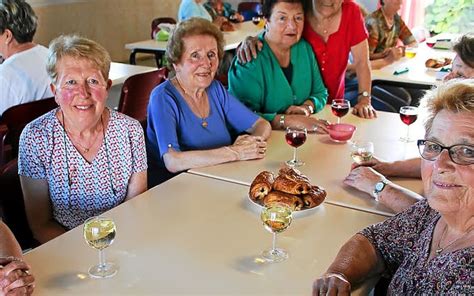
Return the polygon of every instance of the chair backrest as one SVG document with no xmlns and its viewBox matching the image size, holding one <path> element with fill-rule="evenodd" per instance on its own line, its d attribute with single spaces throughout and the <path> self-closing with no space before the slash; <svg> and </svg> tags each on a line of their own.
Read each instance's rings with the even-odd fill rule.
<svg viewBox="0 0 474 296">
<path fill-rule="evenodd" d="M 160 68 L 160 69 L 150 72 L 133 75 L 126 80 L 123 85 L 119 102 L 118 111 L 138 120 L 142 125 L 146 122 L 147 114 L 147 108 L 151 91 L 159 84 L 166 80 L 168 73 L 168 68 Z"/>
<path fill-rule="evenodd" d="M 160 17 L 152 20 L 150 33 L 151 39 L 154 39 L 156 32 L 157 34 L 158 29 L 158 25 L 162 23 L 176 24 L 176 20 L 174 18 L 168 17 Z"/>
<path fill-rule="evenodd" d="M 4 136 L 0 140 L 4 149 L 7 145 L 11 145 L 11 157 L 13 158 L 17 157 L 18 151 L 18 146 L 19 138 L 24 127 L 30 122 L 51 110 L 57 107 L 54 97 L 44 99 L 26 103 L 11 107 L 5 111 L 0 119 L 0 123 L 6 126 L 8 130 Z M 2 159 L 5 163 L 5 151 L 1 151 L 3 152 L 0 156 L 0 163 L 3 163 Z"/>
<path fill-rule="evenodd" d="M 238 12 L 243 16 L 245 21 L 251 20 L 254 16 L 258 16 L 257 15 L 262 13 L 262 4 L 257 2 L 242 2 L 238 4 Z"/>
</svg>

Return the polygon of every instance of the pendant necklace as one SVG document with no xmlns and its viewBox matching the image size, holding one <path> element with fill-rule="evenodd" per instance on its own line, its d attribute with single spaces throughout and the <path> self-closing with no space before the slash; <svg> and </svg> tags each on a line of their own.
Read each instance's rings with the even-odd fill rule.
<svg viewBox="0 0 474 296">
<path fill-rule="evenodd" d="M 458 241 L 462 238 L 469 234 L 474 228 L 470 228 L 465 234 L 457 238 L 446 245 L 447 246 L 441 247 L 440 244 L 441 242 L 445 236 L 447 231 L 447 225 L 445 225 L 443 232 L 440 239 L 437 244 L 437 247 L 435 251 L 436 255 L 440 255 L 443 251 Z"/>
<path fill-rule="evenodd" d="M 198 108 L 197 103 L 195 103 L 192 96 L 188 94 L 184 88 L 182 86 L 178 78 L 176 77 L 175 76 L 175 81 L 176 81 L 180 89 L 183 91 L 184 95 L 190 98 L 191 105 L 195 108 L 198 113 L 200 118 L 201 118 L 201 125 L 203 128 L 207 128 L 208 126 L 207 117 L 202 114 L 200 109 Z"/>
<path fill-rule="evenodd" d="M 80 147 L 83 151 L 83 153 L 88 153 L 92 147 L 93 147 L 97 140 L 99 135 L 97 132 L 92 142 L 89 147 L 87 147 L 83 145 L 79 142 L 74 139 L 70 131 L 71 130 L 66 129 L 65 125 L 64 114 L 65 113 L 61 112 L 62 113 L 63 125 L 64 129 L 68 135 L 69 135 L 72 142 Z M 102 116 L 101 119 L 102 128 L 103 130 Z"/>
</svg>

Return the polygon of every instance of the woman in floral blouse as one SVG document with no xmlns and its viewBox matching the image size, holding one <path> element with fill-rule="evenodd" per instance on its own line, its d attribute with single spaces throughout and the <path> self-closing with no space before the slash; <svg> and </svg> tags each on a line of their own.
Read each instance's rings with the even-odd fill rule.
<svg viewBox="0 0 474 296">
<path fill-rule="evenodd" d="M 314 282 L 312 295 L 344 295 L 349 293 L 352 286 L 374 276 L 383 274 L 391 276 L 391 282 L 388 288 L 388 295 L 417 295 L 426 294 L 473 295 L 474 291 L 473 275 L 474 255 L 474 128 L 474 79 L 462 80 L 454 80 L 446 83 L 424 97 L 428 116 L 425 139 L 417 142 L 422 159 L 421 170 L 426 199 L 420 201 L 405 211 L 381 223 L 368 227 L 350 239 L 343 247 L 325 274 Z M 383 185 L 374 190 L 374 196 L 383 189 Z"/>
</svg>

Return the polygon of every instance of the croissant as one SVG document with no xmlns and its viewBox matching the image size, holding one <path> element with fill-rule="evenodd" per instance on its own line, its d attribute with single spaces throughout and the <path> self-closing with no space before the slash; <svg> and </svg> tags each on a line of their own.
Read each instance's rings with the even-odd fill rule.
<svg viewBox="0 0 474 296">
<path fill-rule="evenodd" d="M 303 206 L 303 202 L 301 198 L 297 196 L 285 193 L 286 192 L 276 191 L 271 191 L 263 200 L 263 204 L 264 206 L 268 206 L 274 203 L 281 203 L 286 205 L 292 209 L 294 211 L 301 210 Z"/>
<path fill-rule="evenodd" d="M 311 186 L 309 193 L 302 196 L 303 201 L 305 209 L 306 208 L 312 208 L 318 206 L 324 201 L 327 194 L 325 190 L 317 186 Z"/>
<path fill-rule="evenodd" d="M 438 68 L 449 65 L 452 61 L 450 58 L 439 58 L 437 59 L 430 59 L 426 60 L 425 65 L 428 68 Z"/>
<path fill-rule="evenodd" d="M 300 195 L 304 194 L 308 194 L 311 186 L 308 178 L 300 173 L 299 171 L 291 167 L 281 168 L 279 172 L 279 176 L 275 180 L 273 184 L 273 189 L 276 190 L 291 194 Z"/>
<path fill-rule="evenodd" d="M 255 201 L 262 199 L 271 191 L 274 180 L 274 176 L 272 172 L 267 171 L 263 171 L 257 175 L 252 183 L 250 187 L 249 194 L 250 198 Z"/>
</svg>

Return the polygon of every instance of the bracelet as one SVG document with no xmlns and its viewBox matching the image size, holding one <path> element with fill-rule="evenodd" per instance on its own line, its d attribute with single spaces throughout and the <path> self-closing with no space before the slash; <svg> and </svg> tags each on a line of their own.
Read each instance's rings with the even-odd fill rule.
<svg viewBox="0 0 474 296">
<path fill-rule="evenodd" d="M 239 160 L 240 158 L 240 157 L 239 153 L 230 147 L 228 146 L 224 146 L 225 149 L 231 151 L 235 156 L 236 154 L 237 159 L 235 160 Z"/>
<path fill-rule="evenodd" d="M 285 125 L 285 115 L 280 115 L 279 121 L 279 125 L 281 129 L 284 129 L 285 128 L 284 123 Z"/>
<path fill-rule="evenodd" d="M 312 105 L 308 104 L 302 104 L 307 107 L 308 107 L 308 109 L 310 113 L 310 114 L 314 114 L 314 109 Z"/>
</svg>

